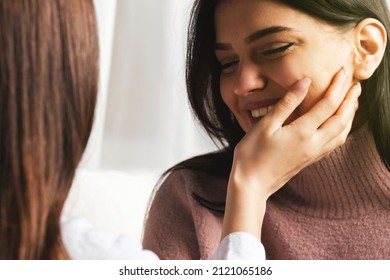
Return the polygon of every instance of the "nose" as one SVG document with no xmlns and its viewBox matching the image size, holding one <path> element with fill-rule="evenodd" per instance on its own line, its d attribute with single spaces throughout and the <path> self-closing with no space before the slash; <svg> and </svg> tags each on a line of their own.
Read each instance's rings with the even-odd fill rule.
<svg viewBox="0 0 390 280">
<path fill-rule="evenodd" d="M 241 65 L 238 72 L 233 86 L 234 86 L 233 90 L 235 94 L 243 96 L 251 94 L 255 91 L 264 89 L 267 84 L 267 80 L 260 70 L 258 65 L 252 64 L 248 64 L 244 65 Z"/>
</svg>

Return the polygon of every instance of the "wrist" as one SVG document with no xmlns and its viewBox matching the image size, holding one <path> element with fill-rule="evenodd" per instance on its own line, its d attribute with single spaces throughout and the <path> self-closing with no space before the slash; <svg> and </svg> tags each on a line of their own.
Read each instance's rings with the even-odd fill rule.
<svg viewBox="0 0 390 280">
<path fill-rule="evenodd" d="M 273 193 L 272 191 L 273 187 L 271 183 L 268 183 L 272 180 L 267 180 L 265 175 L 264 177 L 260 174 L 255 174 L 255 172 L 251 172 L 251 176 L 246 175 L 244 172 L 240 172 L 233 169 L 229 178 L 228 187 L 228 192 L 232 192 L 235 196 L 237 195 L 246 196 L 250 199 L 256 197 L 256 200 L 265 203 L 268 199 Z"/>
<path fill-rule="evenodd" d="M 230 178 L 227 193 L 225 215 L 223 225 L 222 238 L 233 232 L 246 232 L 252 234 L 260 239 L 262 224 L 266 208 L 266 202 L 269 196 L 263 190 L 262 186 L 253 183 L 249 183 L 249 181 L 237 180 Z"/>
</svg>

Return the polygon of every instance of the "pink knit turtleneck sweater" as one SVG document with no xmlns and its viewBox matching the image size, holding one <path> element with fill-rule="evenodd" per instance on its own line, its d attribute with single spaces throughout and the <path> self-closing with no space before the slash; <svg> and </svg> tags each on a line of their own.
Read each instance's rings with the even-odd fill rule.
<svg viewBox="0 0 390 280">
<path fill-rule="evenodd" d="M 266 216 L 264 221 L 262 241 L 267 251 L 267 257 L 273 259 L 390 259 L 390 173 L 382 162 L 376 149 L 373 137 L 369 132 L 366 125 L 350 136 L 345 144 L 318 162 L 306 168 L 289 181 L 287 185 L 269 199 Z"/>
<path fill-rule="evenodd" d="M 373 139 L 367 127 L 366 125 L 349 136 L 345 144 L 320 161 L 304 169 L 268 200 L 266 214 L 263 225 L 262 239 L 268 259 L 390 259 L 390 173 L 379 158 Z M 206 209 L 193 199 L 193 192 L 208 201 L 223 203 L 226 195 L 227 178 L 217 178 L 204 173 L 190 170 L 180 170 L 170 175 L 159 189 L 151 206 L 145 229 L 144 248 L 153 250 L 162 259 L 207 259 L 212 256 L 220 240 L 222 225 L 222 217 Z"/>
</svg>

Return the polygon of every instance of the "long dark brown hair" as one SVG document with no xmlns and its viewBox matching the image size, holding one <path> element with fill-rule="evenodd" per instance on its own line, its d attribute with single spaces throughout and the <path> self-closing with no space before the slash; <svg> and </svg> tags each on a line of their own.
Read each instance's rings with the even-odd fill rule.
<svg viewBox="0 0 390 280">
<path fill-rule="evenodd" d="M 0 259 L 63 259 L 68 257 L 61 240 L 59 220 L 62 209 L 73 179 L 75 171 L 87 143 L 92 125 L 98 85 L 98 43 L 95 13 L 92 0 L 0 0 Z"/>
<path fill-rule="evenodd" d="M 236 145 L 245 134 L 221 97 L 219 84 L 221 69 L 214 53 L 215 36 L 214 23 L 214 16 L 215 8 L 223 0 L 195 0 L 192 10 L 188 33 L 186 79 L 188 96 L 191 108 L 196 119 L 214 141 L 219 144 L 220 150 L 214 153 L 196 157 L 178 164 L 168 171 L 185 168 L 196 169 L 215 175 L 228 176 L 232 162 L 234 149 Z M 384 58 L 372 77 L 362 83 L 363 93 L 360 99 L 360 107 L 366 111 L 369 127 L 373 133 L 378 151 L 385 165 L 389 168 L 390 158 L 390 47 L 389 43 L 386 47 Z M 390 20 L 389 11 L 385 0 L 279 0 L 284 4 L 338 27 L 351 29 L 365 18 L 374 18 L 378 20 L 385 26 L 386 30 L 390 32 Z"/>
<path fill-rule="evenodd" d="M 202 127 L 219 148 L 216 152 L 198 156 L 181 162 L 167 170 L 163 175 L 160 181 L 172 171 L 183 169 L 190 169 L 200 171 L 218 177 L 228 178 L 230 173 L 233 160 L 234 148 L 245 134 L 232 113 L 223 101 L 220 92 L 220 81 L 221 67 L 214 53 L 215 36 L 214 21 L 214 15 L 217 4 L 225 0 L 195 0 L 192 8 L 190 22 L 188 29 L 186 75 L 187 90 L 190 107 L 196 120 Z M 373 134 L 377 149 L 385 166 L 390 170 L 390 44 L 387 44 L 383 60 L 371 78 L 362 82 L 362 95 L 360 99 L 359 110 L 363 110 L 368 117 L 368 125 Z M 385 26 L 386 30 L 390 33 L 390 19 L 389 10 L 385 0 L 274 0 L 284 3 L 292 8 L 324 21 L 343 30 L 352 28 L 365 18 L 374 18 L 378 20 Z M 208 201 L 193 192 L 192 197 L 199 203 L 210 210 L 218 214 L 224 214 L 224 201 Z M 388 33 L 386 41 L 390 42 Z"/>
</svg>

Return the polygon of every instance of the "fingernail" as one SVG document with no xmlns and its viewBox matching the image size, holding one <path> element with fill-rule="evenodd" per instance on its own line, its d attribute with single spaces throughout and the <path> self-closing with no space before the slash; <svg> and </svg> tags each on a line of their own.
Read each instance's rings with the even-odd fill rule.
<svg viewBox="0 0 390 280">
<path fill-rule="evenodd" d="M 360 82 L 357 82 L 355 85 L 355 89 L 354 90 L 356 95 L 357 93 L 359 97 L 361 94 L 361 88 L 362 90 Z"/>
<path fill-rule="evenodd" d="M 342 69 L 342 75 L 345 82 L 348 78 L 348 74 L 345 68 L 343 66 Z"/>
<path fill-rule="evenodd" d="M 302 79 L 297 82 L 291 87 L 291 91 L 305 93 L 311 83 L 311 80 L 309 78 L 305 78 L 303 79 Z"/>
</svg>

